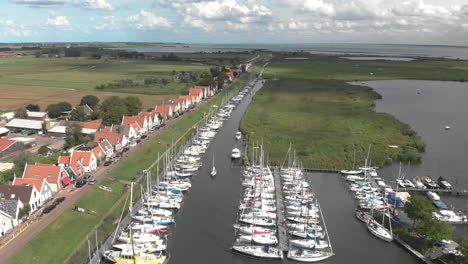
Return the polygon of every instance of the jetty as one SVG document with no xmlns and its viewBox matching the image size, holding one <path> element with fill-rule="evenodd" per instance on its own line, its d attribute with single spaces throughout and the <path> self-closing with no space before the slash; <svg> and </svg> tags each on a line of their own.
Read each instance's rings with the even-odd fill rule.
<svg viewBox="0 0 468 264">
<path fill-rule="evenodd" d="M 276 199 L 277 201 L 276 205 L 277 207 L 277 225 L 279 240 L 278 239 L 279 244 L 278 246 L 284 251 L 288 251 L 288 237 L 287 235 L 285 223 L 286 223 L 284 212 L 285 212 L 284 207 L 283 195 L 282 192 L 280 174 L 279 167 L 274 167 L 273 170 L 273 174 L 275 182 Z"/>
<path fill-rule="evenodd" d="M 444 189 L 436 188 L 438 189 L 430 188 L 400 188 L 397 190 L 404 192 L 417 192 L 422 193 L 429 192 L 433 192 L 444 195 L 464 196 L 468 195 L 468 190 L 455 188 L 453 189 Z"/>
</svg>

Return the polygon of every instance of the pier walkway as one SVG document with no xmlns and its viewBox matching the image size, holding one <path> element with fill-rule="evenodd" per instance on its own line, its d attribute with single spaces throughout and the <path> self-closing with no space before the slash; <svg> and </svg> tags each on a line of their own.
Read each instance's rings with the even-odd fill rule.
<svg viewBox="0 0 468 264">
<path fill-rule="evenodd" d="M 283 251 L 287 251 L 288 249 L 288 238 L 286 230 L 285 221 L 286 223 L 284 212 L 285 212 L 284 205 L 282 190 L 281 185 L 280 172 L 278 167 L 273 167 L 273 174 L 275 182 L 276 197 L 277 203 L 276 202 L 277 210 L 277 225 L 279 240 L 279 246 Z"/>
</svg>

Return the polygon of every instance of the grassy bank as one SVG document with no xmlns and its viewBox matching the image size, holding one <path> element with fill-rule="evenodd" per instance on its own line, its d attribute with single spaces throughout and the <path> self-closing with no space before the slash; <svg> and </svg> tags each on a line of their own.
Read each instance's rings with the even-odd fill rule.
<svg viewBox="0 0 468 264">
<path fill-rule="evenodd" d="M 148 167 L 156 160 L 158 153 L 162 154 L 172 143 L 178 139 L 194 126 L 210 109 L 212 105 L 219 105 L 222 101 L 231 96 L 233 91 L 247 83 L 249 76 L 244 75 L 226 91 L 221 95 L 213 100 L 180 119 L 174 125 L 162 132 L 156 137 L 154 137 L 140 149 L 134 153 L 124 161 L 119 164 L 109 175 L 114 178 L 126 180 L 130 180 L 135 177 L 135 171 L 140 171 Z M 182 139 L 181 143 L 186 143 Z M 187 138 L 191 135 L 187 134 Z"/>
<path fill-rule="evenodd" d="M 18 251 L 6 263 L 10 264 L 23 263 L 64 263 L 67 259 L 69 263 L 83 263 L 87 256 L 87 245 L 79 247 L 85 237 L 97 227 L 99 239 L 102 241 L 112 233 L 116 226 L 116 222 L 124 205 L 124 199 L 117 204 L 125 189 L 122 183 L 105 179 L 97 185 L 109 185 L 114 191 L 110 193 L 104 192 L 95 187 L 80 198 L 76 205 L 88 209 L 96 211 L 97 215 L 88 215 L 75 212 L 69 208 L 48 226 Z M 224 91 L 220 96 L 177 121 L 172 127 L 165 130 L 145 144 L 145 146 L 133 153 L 110 172 L 108 176 L 124 180 L 132 180 L 138 172 L 148 167 L 156 160 L 158 152 L 163 153 L 172 141 L 176 140 L 202 118 L 204 113 L 208 111 L 212 105 L 218 104 L 229 95 L 248 81 L 249 76 L 245 75 Z M 117 206 L 107 217 L 103 217 L 113 206 Z M 136 185 L 134 192 L 139 195 L 139 185 Z M 101 224 L 96 226 L 101 220 Z"/>
<path fill-rule="evenodd" d="M 418 149 L 422 150 L 424 146 L 419 137 L 406 125 L 389 115 L 375 112 L 372 107 L 379 95 L 367 87 L 349 85 L 340 81 L 317 80 L 313 81 L 282 80 L 267 82 L 264 88 L 258 92 L 248 110 L 241 123 L 241 130 L 250 136 L 250 142 L 263 139 L 272 161 L 278 164 L 282 163 L 290 143 L 297 150 L 297 154 L 306 167 L 321 168 L 348 168 L 352 166 L 354 151 L 356 151 L 356 163 L 362 166 L 369 144 L 372 144 L 371 157 L 372 165 L 380 166 L 399 159 L 406 160 L 416 160 L 419 156 Z M 396 145 L 400 148 L 390 148 L 389 145 Z"/>
<path fill-rule="evenodd" d="M 266 70 L 264 75 L 266 79 L 275 77 L 280 78 L 300 80 L 341 80 L 345 81 L 364 80 L 405 79 L 446 80 L 464 80 L 468 81 L 468 61 L 452 60 L 444 60 L 428 59 L 405 62 L 401 61 L 353 61 L 331 56 L 320 56 L 310 55 L 306 60 L 288 60 L 281 57 L 277 57 Z"/>
</svg>

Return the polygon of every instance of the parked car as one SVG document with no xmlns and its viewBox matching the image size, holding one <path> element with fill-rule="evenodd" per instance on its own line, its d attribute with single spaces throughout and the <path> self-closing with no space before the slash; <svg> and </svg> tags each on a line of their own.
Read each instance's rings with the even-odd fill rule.
<svg viewBox="0 0 468 264">
<path fill-rule="evenodd" d="M 91 175 L 88 175 L 84 176 L 82 180 L 86 182 L 91 185 L 95 184 L 96 183 L 96 179 L 92 176 Z"/>
<path fill-rule="evenodd" d="M 56 206 L 55 204 L 52 204 L 47 206 L 43 209 L 42 213 L 46 214 L 52 211 Z"/>
<path fill-rule="evenodd" d="M 118 152 L 115 157 L 118 158 L 122 157 L 123 153 L 122 155 L 122 152 Z"/>
<path fill-rule="evenodd" d="M 66 197 L 58 197 L 60 198 L 56 198 L 53 203 L 53 205 L 57 206 L 58 205 L 66 199 Z"/>
<path fill-rule="evenodd" d="M 141 139 L 143 139 L 147 138 L 147 135 L 143 135 L 142 134 Z"/>
<path fill-rule="evenodd" d="M 76 182 L 75 187 L 80 188 L 86 184 L 86 181 L 82 180 L 80 180 Z"/>
<path fill-rule="evenodd" d="M 133 147 L 137 145 L 137 142 L 133 141 L 128 145 L 131 147 Z M 124 150 L 125 152 L 125 149 Z"/>
<path fill-rule="evenodd" d="M 131 149 L 129 147 L 125 147 L 123 150 L 123 152 L 126 152 Z"/>
<path fill-rule="evenodd" d="M 141 140 L 139 139 L 137 140 L 136 141 L 137 144 L 141 142 Z"/>
<path fill-rule="evenodd" d="M 112 161 L 110 160 L 108 160 L 103 163 L 104 166 L 108 166 L 112 164 Z"/>
</svg>

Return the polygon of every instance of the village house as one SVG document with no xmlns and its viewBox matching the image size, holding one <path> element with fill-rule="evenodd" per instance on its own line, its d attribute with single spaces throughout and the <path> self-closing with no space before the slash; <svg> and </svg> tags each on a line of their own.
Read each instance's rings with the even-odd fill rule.
<svg viewBox="0 0 468 264">
<path fill-rule="evenodd" d="M 186 99 L 178 98 L 172 98 L 171 101 L 175 103 L 178 103 L 180 106 L 180 113 L 183 113 L 188 110 L 189 106 L 187 105 L 187 101 Z"/>
<path fill-rule="evenodd" d="M 113 148 L 113 152 L 117 152 L 127 145 L 128 141 L 127 137 L 123 131 L 125 127 L 128 130 L 130 130 L 129 126 L 110 126 L 105 128 L 100 131 L 96 132 L 94 140 L 99 143 L 108 142 Z M 117 132 L 113 130 L 117 130 L 119 132 Z M 119 133 L 122 132 L 124 133 Z"/>
<path fill-rule="evenodd" d="M 26 164 L 22 177 L 26 179 L 45 179 L 48 183 L 54 193 L 60 191 L 65 186 L 67 185 L 72 181 L 68 174 L 62 166 L 58 166 L 50 164 L 43 164 L 37 163 L 39 164 Z"/>
<path fill-rule="evenodd" d="M 196 86 L 193 88 L 198 89 L 199 89 L 203 90 L 204 98 L 208 98 L 212 96 L 214 94 L 211 94 L 211 90 L 209 86 Z"/>
<path fill-rule="evenodd" d="M 0 185 L 0 200 L 20 200 L 23 205 L 30 205 L 30 214 L 34 212 L 41 206 L 45 203 L 41 200 L 41 196 L 38 190 L 33 186 L 22 185 L 18 186 L 8 185 Z"/>
<path fill-rule="evenodd" d="M 97 169 L 97 158 L 93 152 L 92 150 L 86 151 L 74 150 L 71 155 L 71 160 L 70 162 L 71 166 L 81 165 L 83 168 L 85 173 L 88 173 Z"/>
<path fill-rule="evenodd" d="M 195 106 L 195 101 L 194 96 L 188 95 L 182 95 L 184 96 L 179 96 L 179 98 L 185 100 L 186 102 L 187 109 L 192 108 Z"/>
<path fill-rule="evenodd" d="M 194 88 L 190 88 L 189 93 L 189 95 L 195 96 L 197 97 L 197 101 L 196 102 L 198 103 L 204 99 L 202 98 L 206 97 L 204 96 L 204 92 L 203 89 Z"/>
<path fill-rule="evenodd" d="M 0 200 L 0 236 L 4 236 L 6 234 L 20 223 L 20 219 L 18 219 L 20 210 L 24 207 L 23 203 L 18 199 L 14 200 Z"/>
<path fill-rule="evenodd" d="M 40 195 L 40 197 L 41 205 L 45 203 L 51 199 L 53 195 L 53 192 L 51 187 L 49 183 L 44 179 L 37 179 L 19 178 L 15 177 L 13 181 L 12 185 L 19 186 L 34 186 L 38 191 Z"/>
</svg>

